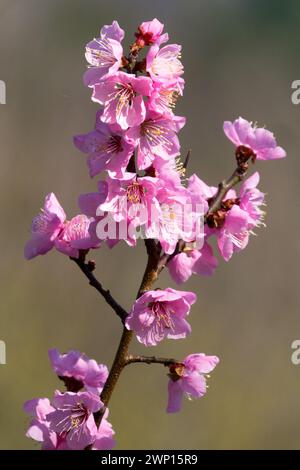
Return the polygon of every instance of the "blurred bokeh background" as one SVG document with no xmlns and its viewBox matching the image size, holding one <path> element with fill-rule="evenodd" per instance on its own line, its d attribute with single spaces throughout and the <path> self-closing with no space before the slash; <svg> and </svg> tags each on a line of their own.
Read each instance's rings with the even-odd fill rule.
<svg viewBox="0 0 300 470">
<path fill-rule="evenodd" d="M 176 415 L 166 415 L 166 371 L 158 366 L 131 365 L 123 374 L 111 401 L 110 418 L 116 431 L 117 449 L 201 449 L 298 448 L 300 444 L 300 367 L 291 364 L 291 342 L 300 337 L 299 239 L 300 107 L 291 103 L 291 82 L 299 78 L 300 3 L 296 1 L 264 0 L 143 0 L 0 0 L 0 78 L 7 84 L 7 105 L 0 105 L 1 197 L 0 337 L 7 344 L 7 365 L 0 365 L 0 449 L 39 448 L 24 436 L 28 420 L 22 410 L 23 401 L 33 397 L 49 396 L 61 385 L 50 368 L 46 350 L 54 346 L 63 351 L 79 349 L 110 366 L 120 335 L 119 321 L 67 257 L 54 252 L 29 262 L 23 260 L 23 246 L 29 235 L 30 222 L 41 206 L 46 193 L 54 191 L 70 217 L 77 212 L 77 195 L 95 189 L 96 182 L 89 179 L 84 156 L 73 147 L 72 136 L 92 129 L 97 106 L 90 101 L 90 91 L 82 85 L 82 75 L 85 69 L 84 45 L 98 33 L 100 27 L 117 19 L 126 32 L 127 48 L 139 23 L 157 17 L 164 23 L 172 41 L 183 44 L 186 88 L 176 112 L 187 117 L 187 125 L 181 133 L 182 151 L 192 148 L 191 170 L 213 185 L 229 174 L 233 167 L 233 148 L 222 133 L 222 121 L 241 115 L 273 130 L 282 146 L 288 150 L 288 160 L 256 164 L 261 173 L 260 188 L 267 193 L 267 228 L 259 230 L 258 237 L 253 237 L 247 250 L 235 256 L 230 263 L 221 262 L 214 279 L 193 277 L 183 288 L 197 292 L 198 301 L 191 314 L 193 335 L 185 341 L 165 341 L 154 351 L 160 355 L 183 357 L 192 351 L 220 355 L 221 363 L 211 377 L 209 393 L 197 402 L 185 402 L 182 412 Z M 143 243 L 135 251 L 123 245 L 111 251 L 102 247 L 95 255 L 98 276 L 126 308 L 130 308 L 146 263 Z M 164 272 L 158 285 L 174 285 Z M 135 342 L 131 350 L 146 354 L 145 349 Z"/>
</svg>

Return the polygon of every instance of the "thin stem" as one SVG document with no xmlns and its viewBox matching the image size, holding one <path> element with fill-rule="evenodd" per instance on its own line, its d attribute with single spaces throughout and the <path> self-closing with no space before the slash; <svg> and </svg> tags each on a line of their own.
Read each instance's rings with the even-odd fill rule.
<svg viewBox="0 0 300 470">
<path fill-rule="evenodd" d="M 88 279 L 91 286 L 95 288 L 102 296 L 105 300 L 112 308 L 119 317 L 123 324 L 127 315 L 128 315 L 124 308 L 114 299 L 109 290 L 104 289 L 102 285 L 96 278 L 93 273 L 89 264 L 85 262 L 84 257 L 80 257 L 78 258 L 71 258 L 71 260 L 75 262 L 80 269 L 85 275 Z"/>
<path fill-rule="evenodd" d="M 146 356 L 140 355 L 132 356 L 134 355 L 129 355 L 126 360 L 126 365 L 136 363 L 155 364 L 159 364 L 163 365 L 167 367 L 174 364 L 178 364 L 180 362 L 176 360 L 171 358 L 165 358 L 153 356 Z"/>
</svg>

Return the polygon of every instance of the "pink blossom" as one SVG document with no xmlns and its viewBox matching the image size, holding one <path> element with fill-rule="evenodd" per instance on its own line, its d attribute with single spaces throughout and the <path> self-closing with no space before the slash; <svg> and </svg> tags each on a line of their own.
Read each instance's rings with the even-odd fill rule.
<svg viewBox="0 0 300 470">
<path fill-rule="evenodd" d="M 99 411 L 103 405 L 99 397 L 93 393 L 87 392 L 81 392 L 75 393 L 71 392 L 61 393 L 56 390 L 52 404 L 54 410 L 47 414 L 46 418 L 50 425 L 50 430 L 54 432 L 60 437 L 65 439 L 69 449 L 76 450 L 82 450 L 95 442 L 98 431 L 94 418 L 93 413 Z"/>
<path fill-rule="evenodd" d="M 146 60 L 146 70 L 150 75 L 153 81 L 163 82 L 167 83 L 178 79 L 184 72 L 183 66 L 180 60 L 181 54 L 181 46 L 176 44 L 172 44 L 165 46 L 160 49 L 158 44 L 154 44 L 150 49 L 147 55 Z"/>
<path fill-rule="evenodd" d="M 188 190 L 191 195 L 198 203 L 202 203 L 204 206 L 204 211 L 207 212 L 208 210 L 208 200 L 216 194 L 217 188 L 213 186 L 209 186 L 203 181 L 195 174 L 192 174 L 188 179 Z M 229 195 L 231 194 L 229 191 Z"/>
<path fill-rule="evenodd" d="M 172 254 L 176 248 L 177 242 L 181 239 L 186 242 L 190 242 L 194 241 L 196 237 L 202 238 L 201 227 L 197 222 L 201 220 L 203 213 L 203 206 L 195 204 L 188 190 L 183 186 L 173 186 L 171 182 L 165 181 L 165 184 L 160 187 L 157 193 L 157 199 L 159 203 L 159 209 L 157 213 L 153 212 L 153 218 L 155 223 L 146 231 L 148 238 L 157 238 L 166 254 Z"/>
<path fill-rule="evenodd" d="M 183 169 L 183 165 L 179 158 L 171 157 L 168 161 L 157 156 L 153 162 L 153 165 L 146 170 L 147 174 L 155 176 L 157 180 L 158 187 L 164 187 L 166 186 L 175 190 L 180 187 L 185 174 L 185 170 Z"/>
<path fill-rule="evenodd" d="M 233 122 L 225 121 L 223 127 L 224 132 L 228 138 L 230 140 L 238 147 L 243 146 L 251 150 L 253 154 L 253 158 L 257 158 L 259 160 L 264 160 L 279 159 L 286 156 L 285 150 L 281 147 L 277 146 L 276 140 L 273 133 L 264 128 L 260 128 L 253 126 L 251 122 L 250 122 L 240 117 Z"/>
<path fill-rule="evenodd" d="M 135 303 L 125 323 L 127 328 L 134 331 L 138 340 L 146 346 L 154 346 L 165 338 L 176 339 L 184 338 L 191 333 L 191 328 L 185 318 L 189 313 L 191 305 L 195 303 L 196 299 L 196 295 L 191 292 L 177 291 L 171 288 L 162 290 L 149 291 L 143 294 Z"/>
<path fill-rule="evenodd" d="M 166 116 L 173 115 L 173 110 L 175 107 L 178 97 L 183 95 L 184 81 L 182 78 L 178 78 L 177 80 L 165 83 L 155 82 L 153 84 L 153 90 L 151 94 L 150 98 L 148 102 L 148 108 L 153 111 L 162 115 Z"/>
<path fill-rule="evenodd" d="M 148 46 L 158 42 L 159 40 L 159 44 L 168 40 L 168 36 L 166 33 L 162 38 L 162 33 L 164 26 L 160 21 L 155 18 L 151 21 L 141 23 L 141 24 L 138 28 L 138 33 L 135 34 L 137 39 L 136 40 L 137 45 L 141 48 L 145 46 Z"/>
<path fill-rule="evenodd" d="M 81 194 L 78 199 L 78 204 L 81 211 L 89 217 L 97 218 L 97 213 L 98 207 L 106 200 L 108 192 L 108 185 L 106 181 L 100 180 L 98 183 L 98 191 L 96 192 Z"/>
<path fill-rule="evenodd" d="M 116 221 L 128 220 L 134 223 L 135 226 L 146 224 L 151 213 L 151 208 L 154 203 L 155 205 L 156 183 L 156 179 L 151 177 L 139 177 L 134 173 L 127 172 L 122 179 L 114 179 L 107 177 L 106 181 L 108 185 L 108 192 L 106 200 L 100 205 L 100 209 L 105 212 L 110 212 Z"/>
<path fill-rule="evenodd" d="M 167 183 L 167 186 L 175 189 L 181 186 L 185 173 L 182 162 L 181 163 L 180 157 L 172 157 L 167 160 L 165 160 L 159 157 L 156 157 L 153 163 L 153 170 L 155 175 L 158 179 L 159 182 L 162 187 Z"/>
<path fill-rule="evenodd" d="M 38 215 L 33 219 L 31 228 L 32 236 L 30 240 L 26 244 L 24 252 L 26 259 L 31 259 L 39 255 L 43 255 L 53 248 L 56 240 L 63 229 L 66 218 L 65 212 L 59 203 L 54 193 L 49 193 L 45 199 L 44 206 L 39 215 Z"/>
<path fill-rule="evenodd" d="M 23 407 L 24 411 L 32 417 L 29 427 L 26 433 L 26 437 L 30 438 L 42 444 L 42 450 L 54 450 L 59 448 L 60 442 L 56 433 L 50 430 L 50 424 L 45 417 L 51 412 L 55 410 L 50 404 L 49 398 L 36 398 L 38 399 L 33 399 L 26 402 Z"/>
<path fill-rule="evenodd" d="M 170 260 L 167 266 L 170 274 L 177 284 L 180 284 L 187 281 L 192 274 L 197 274 L 207 276 L 213 275 L 218 264 L 217 258 L 213 255 L 213 251 L 210 245 L 206 242 L 200 250 L 194 249 L 187 244 L 186 248 L 180 253 Z"/>
<path fill-rule="evenodd" d="M 117 206 L 109 213 L 102 210 L 101 208 L 108 198 L 108 183 L 105 181 L 98 181 L 98 192 L 83 194 L 79 196 L 78 204 L 82 212 L 91 217 L 94 216 L 94 221 L 90 224 L 89 231 L 90 240 L 93 246 L 99 246 L 104 239 L 109 247 L 109 248 L 113 248 L 120 240 L 124 240 L 129 246 L 136 246 L 136 240 L 130 236 L 128 229 L 123 227 L 123 222 L 116 222 L 117 216 L 113 215 L 118 213 Z M 99 237 L 98 228 L 98 224 L 103 223 L 104 222 L 108 224 L 110 221 L 114 229 L 114 233 L 107 233 L 104 238 Z"/>
<path fill-rule="evenodd" d="M 240 202 L 235 191 L 232 189 L 227 192 L 226 197 L 222 203 L 220 209 L 210 216 L 207 220 L 205 231 L 206 236 L 216 235 L 219 250 L 223 258 L 227 261 L 232 257 L 233 253 L 244 249 L 247 245 L 249 237 L 249 217 L 247 211 L 240 207 Z M 191 194 L 198 194 L 207 201 L 214 197 L 217 191 L 217 187 L 210 187 L 194 174 L 189 180 L 188 188 Z M 208 203 L 207 208 L 208 211 Z"/>
<path fill-rule="evenodd" d="M 240 197 L 236 199 L 237 204 L 234 204 L 232 208 L 225 214 L 225 220 L 220 229 L 216 229 L 214 232 L 217 237 L 218 246 L 221 254 L 226 262 L 230 259 L 234 252 L 238 252 L 244 249 L 247 245 L 249 240 L 249 236 L 252 232 L 253 228 L 263 225 L 264 211 L 260 208 L 264 203 L 264 194 L 257 189 L 256 186 L 259 181 L 259 174 L 256 172 L 243 183 L 240 192 Z M 226 206 L 227 199 L 224 202 Z"/>
<path fill-rule="evenodd" d="M 159 203 L 152 206 L 151 219 L 150 219 L 145 232 L 147 238 L 153 238 L 158 239 L 164 252 L 169 255 L 173 253 L 179 240 L 187 242 L 202 242 L 204 236 L 203 225 L 203 217 L 205 208 L 204 199 L 200 197 L 198 193 L 193 193 L 183 185 L 181 179 L 184 174 L 182 166 L 178 165 L 174 157 L 167 161 L 165 161 L 157 157 L 151 166 L 145 173 L 156 175 L 156 187 L 157 189 L 155 201 Z"/>
<path fill-rule="evenodd" d="M 99 221 L 103 219 L 103 216 L 97 215 L 100 204 L 106 200 L 108 188 L 107 187 L 107 183 L 104 181 L 98 181 L 98 191 L 96 192 L 81 194 L 78 199 L 78 205 L 81 211 L 87 216 L 93 219 L 89 227 L 89 235 L 91 243 L 93 247 L 98 247 L 101 245 L 101 241 L 98 237 L 96 233 L 96 228 Z"/>
<path fill-rule="evenodd" d="M 85 406 L 81 405 L 81 408 L 73 418 L 73 433 L 75 437 L 71 437 L 70 432 L 64 431 L 62 433 L 59 426 L 59 433 L 49 428 L 51 423 L 48 414 L 52 418 L 52 413 L 57 413 L 57 409 L 51 405 L 47 398 L 40 398 L 27 401 L 24 405 L 24 411 L 32 417 L 26 436 L 42 444 L 41 450 L 74 450 L 74 448 L 84 451 L 85 441 L 79 443 L 75 441 L 75 446 L 72 440 L 76 441 L 76 422 L 80 426 L 80 421 L 85 418 L 80 414 Z M 107 419 L 110 410 L 106 409 L 99 428 L 94 428 L 91 417 L 88 427 L 92 431 L 93 437 L 91 450 L 108 450 L 113 448 L 115 444 L 113 437 L 115 433 L 111 425 Z M 65 418 L 67 413 L 63 413 L 62 419 L 66 419 L 60 425 L 69 424 L 69 417 Z M 80 401 L 74 405 L 80 408 Z M 69 407 L 65 404 L 66 411 Z M 70 412 L 73 406 L 72 401 Z M 68 444 L 71 440 L 71 445 Z"/>
<path fill-rule="evenodd" d="M 176 133 L 185 125 L 185 118 L 181 117 L 165 118 L 149 110 L 147 113 L 145 121 L 141 124 L 139 126 L 133 127 L 127 131 L 125 137 L 128 142 L 137 146 L 137 164 L 139 171 L 148 168 L 157 157 L 167 160 L 180 154 L 180 144 Z"/>
<path fill-rule="evenodd" d="M 66 223 L 63 230 L 60 235 L 55 241 L 55 248 L 59 251 L 71 257 L 78 258 L 80 250 L 84 250 L 94 248 L 94 245 L 91 239 L 89 231 L 90 224 L 92 223 L 93 219 L 89 218 L 83 214 L 79 214 Z"/>
<path fill-rule="evenodd" d="M 69 391 L 79 391 L 83 386 L 86 390 L 100 395 L 108 376 L 108 370 L 106 366 L 102 364 L 98 364 L 95 360 L 89 358 L 84 354 L 78 351 L 71 351 L 61 355 L 57 349 L 50 349 L 48 353 L 54 371 L 65 383 Z"/>
<path fill-rule="evenodd" d="M 111 424 L 107 421 L 108 416 L 110 410 L 106 409 L 96 436 L 96 438 L 91 448 L 91 450 L 111 450 L 115 445 L 115 441 L 113 437 L 115 433 L 113 429 Z"/>
<path fill-rule="evenodd" d="M 115 126 L 112 127 L 100 121 L 102 112 L 97 114 L 96 125 L 95 130 L 86 134 L 74 136 L 74 143 L 77 148 L 88 155 L 88 164 L 90 176 L 92 177 L 100 173 L 106 169 L 112 177 L 122 177 L 125 171 L 134 150 L 133 146 L 124 140 L 122 132 Z"/>
<path fill-rule="evenodd" d="M 247 213 L 235 204 L 228 212 L 225 216 L 224 222 L 221 227 L 215 230 L 215 234 L 217 237 L 217 241 L 220 252 L 225 261 L 229 261 L 235 251 L 236 252 L 240 251 L 247 246 L 249 238 L 248 225 L 248 217 Z"/>
<path fill-rule="evenodd" d="M 145 105 L 143 100 L 143 96 L 150 96 L 152 89 L 152 82 L 150 78 L 142 76 L 136 77 L 132 74 L 128 74 L 124 72 L 117 72 L 117 73 L 104 79 L 102 82 L 95 85 L 92 99 L 105 107 L 101 119 L 104 123 L 112 124 L 117 123 L 124 130 L 129 127 L 136 126 L 142 123 L 145 117 L 146 111 Z"/>
<path fill-rule="evenodd" d="M 207 356 L 204 354 L 191 354 L 185 358 L 183 362 L 170 366 L 170 380 L 168 386 L 168 399 L 167 412 L 172 413 L 180 411 L 182 403 L 182 399 L 185 394 L 189 397 L 199 398 L 205 395 L 207 386 L 206 385 L 206 380 L 205 375 L 210 373 L 216 366 L 219 362 L 219 358 L 215 356 Z"/>
<path fill-rule="evenodd" d="M 86 52 L 85 56 L 90 66 L 84 75 L 84 84 L 87 86 L 93 86 L 98 83 L 106 76 L 116 73 L 122 64 L 123 49 L 120 42 L 121 42 L 124 36 L 124 32 L 118 25 L 117 21 L 115 21 L 110 25 L 103 26 L 100 32 L 100 37 L 89 42 L 86 47 Z"/>
<path fill-rule="evenodd" d="M 117 20 L 113 21 L 111 25 L 104 25 L 101 29 L 101 34 L 105 37 L 113 39 L 119 42 L 121 42 L 124 38 L 125 34 L 123 29 L 121 29 L 117 21 L 115 21 Z"/>
<path fill-rule="evenodd" d="M 46 196 L 44 206 L 39 215 L 34 218 L 32 222 L 32 236 L 25 246 L 24 252 L 26 259 L 31 259 L 39 255 L 43 255 L 49 251 L 54 247 L 59 251 L 71 257 L 79 257 L 79 250 L 93 248 L 93 245 L 89 233 L 89 229 L 92 219 L 83 214 L 79 214 L 69 221 L 66 221 L 66 215 L 53 192 Z"/>
<path fill-rule="evenodd" d="M 257 188 L 260 178 L 259 173 L 255 172 L 252 176 L 245 180 L 240 189 L 239 196 L 239 205 L 241 209 L 248 213 L 248 221 L 247 226 L 248 230 L 252 230 L 253 228 L 263 224 L 263 221 L 265 213 L 260 207 L 266 203 L 264 203 L 265 195 Z"/>
<path fill-rule="evenodd" d="M 243 250 L 247 245 L 249 240 L 249 236 L 253 228 L 263 224 L 264 213 L 261 207 L 264 203 L 264 194 L 256 188 L 259 181 L 259 174 L 256 172 L 243 183 L 240 192 L 240 197 L 237 197 L 235 190 L 228 191 L 226 197 L 222 202 L 219 210 L 212 214 L 208 214 L 206 232 L 207 236 L 215 235 L 217 238 L 218 247 L 223 258 L 227 261 L 232 257 L 233 253 Z M 208 188 L 202 181 L 202 188 L 206 195 L 214 194 L 217 188 Z"/>
</svg>

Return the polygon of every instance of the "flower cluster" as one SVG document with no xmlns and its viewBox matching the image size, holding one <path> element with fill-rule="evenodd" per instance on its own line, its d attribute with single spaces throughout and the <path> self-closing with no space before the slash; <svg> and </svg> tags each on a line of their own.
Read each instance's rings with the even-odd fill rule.
<svg viewBox="0 0 300 470">
<path fill-rule="evenodd" d="M 182 94 L 184 86 L 183 67 L 180 58 L 181 46 L 174 44 L 162 46 L 168 39 L 168 35 L 163 33 L 163 26 L 157 19 L 141 24 L 136 35 L 137 39 L 131 49 L 131 57 L 135 55 L 135 60 L 130 63 L 128 59 L 122 55 L 122 41 L 125 34 L 116 21 L 111 25 L 102 27 L 100 37 L 87 44 L 86 57 L 90 65 L 84 76 L 84 83 L 92 89 L 92 100 L 101 105 L 96 114 L 95 129 L 86 134 L 74 136 L 74 144 L 79 150 L 86 154 L 89 172 L 92 177 L 106 171 L 106 178 L 100 182 L 101 201 L 95 192 L 81 196 L 85 201 L 85 213 L 91 214 L 90 209 L 98 198 L 98 222 L 108 216 L 120 230 L 108 234 L 107 239 L 124 239 L 130 246 L 135 245 L 142 229 L 144 238 L 157 238 L 166 253 L 172 254 L 180 237 L 189 243 L 195 239 L 196 215 L 200 212 L 204 202 L 197 194 L 195 198 L 182 182 L 183 171 L 177 159 L 180 154 L 180 144 L 177 134 L 185 123 L 185 118 L 174 115 L 174 108 L 178 97 Z M 98 223 L 93 225 L 90 232 L 101 241 L 106 238 Z M 150 46 L 145 60 L 137 61 L 136 57 L 139 51 L 146 46 Z M 184 210 L 191 205 L 189 213 L 189 217 L 184 216 Z M 201 205 L 197 213 L 196 204 Z"/>
<path fill-rule="evenodd" d="M 39 398 L 28 401 L 24 404 L 24 410 L 33 418 L 26 435 L 36 441 L 42 443 L 42 450 L 82 450 L 88 447 L 95 450 L 111 449 L 115 443 L 113 438 L 114 432 L 111 424 L 107 421 L 108 409 L 105 410 L 104 416 L 99 427 L 96 425 L 94 414 L 102 409 L 103 405 L 99 397 L 108 375 L 108 371 L 105 365 L 97 363 L 78 351 L 71 351 L 65 354 L 60 354 L 57 349 L 49 350 L 49 356 L 54 371 L 65 384 L 68 391 L 63 393 L 57 390 L 51 402 L 46 398 Z"/>
<path fill-rule="evenodd" d="M 53 248 L 82 263 L 81 267 L 94 287 L 100 285 L 91 279 L 93 268 L 84 260 L 89 250 L 99 248 L 104 242 L 112 249 L 121 239 L 134 248 L 141 237 L 154 242 L 156 262 L 153 279 L 146 289 L 140 290 L 137 299 L 126 318 L 122 318 L 125 328 L 134 332 L 137 340 L 147 347 L 156 345 L 164 339 L 182 339 L 191 333 L 191 327 L 186 318 L 196 300 L 196 294 L 170 288 L 153 290 L 151 286 L 165 265 L 172 279 L 178 284 L 186 282 L 192 274 L 212 276 L 218 265 L 218 254 L 226 261 L 247 246 L 250 236 L 256 228 L 263 224 L 265 196 L 257 187 L 260 179 L 258 171 L 246 179 L 250 162 L 283 158 L 286 154 L 270 131 L 256 126 L 241 117 L 232 122 L 226 121 L 222 130 L 235 147 L 236 169 L 231 179 L 215 187 L 207 184 L 195 174 L 186 177 L 187 158 L 182 161 L 178 133 L 185 124 L 185 118 L 175 114 L 175 106 L 184 89 L 183 69 L 180 44 L 168 44 L 169 38 L 161 22 L 155 19 L 139 26 L 128 55 L 123 50 L 124 32 L 117 22 L 102 27 L 99 37 L 87 43 L 85 55 L 88 65 L 83 80 L 85 85 L 91 89 L 91 98 L 97 105 L 94 129 L 87 133 L 76 135 L 73 140 L 75 145 L 86 157 L 90 176 L 99 178 L 96 191 L 79 195 L 78 203 L 81 213 L 68 221 L 64 211 L 53 193 L 47 196 L 41 213 L 33 219 L 31 239 L 26 243 L 25 254 L 27 260 L 44 254 Z M 53 400 L 37 399 L 26 403 L 25 410 L 33 417 L 27 435 L 42 443 L 44 449 L 105 449 L 113 446 L 113 430 L 107 420 L 107 409 L 99 427 L 95 417 L 103 407 L 100 397 L 104 386 L 109 380 L 107 368 L 76 351 L 61 355 L 57 350 L 51 350 L 49 354 L 55 372 L 67 387 L 67 393 L 56 391 Z M 179 412 L 183 395 L 199 398 L 206 393 L 206 377 L 220 361 L 216 356 L 201 354 L 188 355 L 183 361 L 165 361 L 169 368 L 169 387 L 168 412 Z M 111 295 L 100 286 L 100 293 L 106 298 Z M 244 180 L 238 192 L 232 186 Z M 139 55 L 143 49 L 144 59 Z"/>
<path fill-rule="evenodd" d="M 177 133 L 185 125 L 185 118 L 174 115 L 174 107 L 184 88 L 183 66 L 180 60 L 181 46 L 174 44 L 165 44 L 168 40 L 168 34 L 163 32 L 164 25 L 156 19 L 139 25 L 135 43 L 131 46 L 129 58 L 124 55 L 122 43 L 125 34 L 116 21 L 100 29 L 100 36 L 87 44 L 85 56 L 88 62 L 88 68 L 84 75 L 84 84 L 92 89 L 92 100 L 101 105 L 96 113 L 95 128 L 90 133 L 74 136 L 74 145 L 86 155 L 90 176 L 104 174 L 104 179 L 99 180 L 97 192 L 79 195 L 79 205 L 82 213 L 69 221 L 53 193 L 48 195 L 41 213 L 32 222 L 32 236 L 25 249 L 25 255 L 28 260 L 53 248 L 75 258 L 79 256 L 79 250 L 98 248 L 104 240 L 111 248 L 121 239 L 134 247 L 139 237 L 158 239 L 165 253 L 173 254 L 180 239 L 186 242 L 183 251 L 175 256 L 168 265 L 169 271 L 174 280 L 179 283 L 186 281 L 192 273 L 207 275 L 213 274 L 217 265 L 217 260 L 208 241 L 211 236 L 216 236 L 221 255 L 227 262 L 233 253 L 244 248 L 254 227 L 262 223 L 264 198 L 256 187 L 259 180 L 258 174 L 245 183 L 238 197 L 233 189 L 227 193 L 219 210 L 209 215 L 204 233 L 201 222 L 209 207 L 209 203 L 217 193 L 217 188 L 208 186 L 195 175 L 186 180 L 185 169 L 178 159 L 180 154 L 180 146 Z M 240 118 L 232 123 L 226 120 L 223 131 L 236 147 L 236 156 L 240 165 L 247 165 L 247 159 L 258 160 L 278 159 L 285 156 L 285 151 L 277 145 L 273 134 L 264 128 L 257 128 L 244 119 Z M 145 59 L 138 61 L 138 52 L 148 46 Z M 105 231 L 108 224 L 113 229 Z"/>
</svg>

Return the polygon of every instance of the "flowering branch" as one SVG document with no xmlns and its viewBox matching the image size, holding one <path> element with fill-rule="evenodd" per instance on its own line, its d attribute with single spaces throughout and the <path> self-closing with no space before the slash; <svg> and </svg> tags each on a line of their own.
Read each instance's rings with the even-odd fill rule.
<svg viewBox="0 0 300 470">
<path fill-rule="evenodd" d="M 84 84 L 93 90 L 92 100 L 99 104 L 94 129 L 86 134 L 74 136 L 74 145 L 88 157 L 87 162 L 91 178 L 104 172 L 105 178 L 99 180 L 95 192 L 80 195 L 78 202 L 81 213 L 69 220 L 53 192 L 47 195 L 41 213 L 32 220 L 32 237 L 24 247 L 27 260 L 43 254 L 54 248 L 70 257 L 122 321 L 123 330 L 111 369 L 75 350 L 61 355 L 57 350 L 49 350 L 50 361 L 55 372 L 65 385 L 66 392 L 56 391 L 51 401 L 46 398 L 28 401 L 23 408 L 33 417 L 26 435 L 42 442 L 42 449 L 83 449 L 92 450 L 111 449 L 114 445 L 113 428 L 107 420 L 109 402 L 124 367 L 132 363 L 160 364 L 169 368 L 167 413 L 180 412 L 184 395 L 200 398 L 206 393 L 206 380 L 219 361 L 218 357 L 199 353 L 190 354 L 180 361 L 174 359 L 130 354 L 129 349 L 133 336 L 146 347 L 155 346 L 164 339 L 177 340 L 186 338 L 193 331 L 187 317 L 197 298 L 196 293 L 169 288 L 152 289 L 162 270 L 167 266 L 170 276 L 179 284 L 187 281 L 192 274 L 211 276 L 219 263 L 214 253 L 216 249 L 225 261 L 246 247 L 253 229 L 262 224 L 264 195 L 257 187 L 259 180 L 258 171 L 245 180 L 250 161 L 285 158 L 285 151 L 277 145 L 274 135 L 264 128 L 258 128 L 242 118 L 223 123 L 224 133 L 234 145 L 237 167 L 231 176 L 216 187 L 210 187 L 194 173 L 187 179 L 185 175 L 191 151 L 179 165 L 180 145 L 178 133 L 185 124 L 185 118 L 174 114 L 174 107 L 184 88 L 183 67 L 180 59 L 181 46 L 176 44 L 163 45 L 168 41 L 168 34 L 163 33 L 164 25 L 155 19 L 139 26 L 128 55 L 124 55 L 122 43 L 125 34 L 116 21 L 101 28 L 100 36 L 87 44 L 85 54 L 89 66 L 84 75 Z M 128 314 L 94 276 L 95 262 L 85 260 L 89 250 L 98 248 L 105 243 L 112 249 L 121 239 L 133 248 L 143 233 L 147 255 L 147 264 L 134 302 Z M 150 48 L 143 59 L 139 60 L 139 52 L 146 47 Z M 199 230 L 199 219 L 204 215 L 204 231 Z M 238 192 L 233 188 L 243 180 Z M 199 239 L 204 243 L 200 246 L 196 243 Z M 216 240 L 215 244 L 209 243 L 212 238 Z"/>
<path fill-rule="evenodd" d="M 125 319 L 128 314 L 118 302 L 114 299 L 109 290 L 105 290 L 102 286 L 102 284 L 97 280 L 92 271 L 94 267 L 91 261 L 86 263 L 84 257 L 80 256 L 79 258 L 69 258 L 75 262 L 80 269 L 89 280 L 89 284 L 97 290 L 111 307 L 115 312 L 124 324 Z"/>
</svg>

